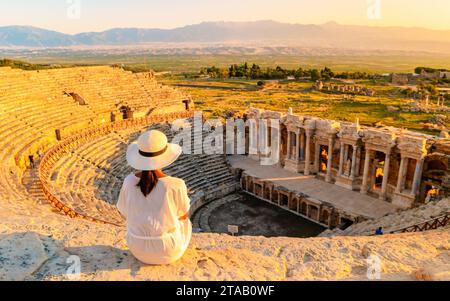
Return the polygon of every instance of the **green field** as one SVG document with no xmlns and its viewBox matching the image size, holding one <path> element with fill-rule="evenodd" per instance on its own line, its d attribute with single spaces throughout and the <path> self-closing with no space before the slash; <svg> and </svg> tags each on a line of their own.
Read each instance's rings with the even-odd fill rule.
<svg viewBox="0 0 450 301">
<path fill-rule="evenodd" d="M 202 79 L 186 80 L 175 77 L 169 78 L 165 77 L 162 81 L 166 84 L 175 86 L 192 95 L 197 109 L 201 110 L 209 117 L 222 117 L 225 113 L 234 111 L 243 112 L 248 106 L 285 112 L 292 107 L 295 113 L 342 121 L 354 121 L 358 117 L 361 124 L 370 126 L 379 125 L 393 126 L 431 134 L 438 134 L 439 131 L 423 129 L 422 123 L 426 123 L 434 115 L 429 113 L 397 112 L 390 112 L 386 109 L 390 106 L 400 108 L 406 106 L 406 100 L 402 98 L 397 88 L 391 86 L 386 83 L 379 83 L 375 84 L 369 81 L 357 83 L 377 90 L 377 95 L 373 97 L 355 95 L 348 98 L 341 94 L 330 94 L 311 90 L 312 82 L 281 82 L 268 88 L 258 89 L 256 80 L 220 80 Z"/>
<path fill-rule="evenodd" d="M 329 94 L 310 90 L 312 83 L 307 81 L 283 82 L 269 88 L 258 89 L 256 80 L 234 79 L 223 80 L 194 78 L 190 79 L 193 75 L 197 75 L 201 67 L 214 65 L 223 68 L 246 61 L 259 64 L 263 67 L 274 67 L 279 65 L 286 69 L 303 68 L 322 68 L 328 65 L 334 72 L 353 71 L 363 71 L 373 73 L 412 72 L 416 66 L 425 66 L 450 69 L 450 58 L 435 57 L 430 55 L 405 57 L 386 56 L 366 57 L 362 56 L 316 57 L 296 57 L 292 56 L 274 57 L 241 57 L 229 56 L 118 56 L 110 55 L 102 57 L 78 54 L 67 57 L 52 56 L 30 59 L 29 63 L 44 64 L 35 68 L 46 68 L 58 66 L 124 64 L 125 69 L 138 72 L 149 70 L 171 72 L 157 78 L 164 83 L 177 87 L 192 95 L 197 109 L 203 110 L 209 117 L 221 117 L 226 113 L 232 111 L 243 111 L 249 106 L 286 112 L 291 107 L 295 113 L 343 121 L 354 121 L 357 117 L 363 125 L 380 124 L 434 134 L 439 134 L 438 130 L 424 130 L 423 125 L 433 117 L 433 113 L 422 113 L 402 112 L 401 108 L 405 107 L 407 102 L 395 87 L 390 86 L 386 81 L 359 81 L 357 84 L 372 88 L 377 92 L 376 97 L 354 96 L 348 98 L 338 94 Z M 399 112 L 389 112 L 389 106 L 399 108 Z"/>
<path fill-rule="evenodd" d="M 142 70 L 169 71 L 177 73 L 188 73 L 197 72 L 203 67 L 208 66 L 227 67 L 232 64 L 237 64 L 245 62 L 255 63 L 263 67 L 274 67 L 278 65 L 286 69 L 296 69 L 300 67 L 307 69 L 314 68 L 321 69 L 326 66 L 338 72 L 349 71 L 356 71 L 376 73 L 411 72 L 418 66 L 425 66 L 437 68 L 450 68 L 450 55 L 421 54 L 407 55 L 342 55 L 336 56 L 324 55 L 294 56 L 296 55 L 272 56 L 218 55 L 163 55 L 127 54 L 118 55 L 112 54 L 101 55 L 89 52 L 72 52 L 68 53 L 61 53 L 20 56 L 19 59 L 41 64 L 80 64 L 85 65 L 123 64 L 134 70 Z"/>
</svg>

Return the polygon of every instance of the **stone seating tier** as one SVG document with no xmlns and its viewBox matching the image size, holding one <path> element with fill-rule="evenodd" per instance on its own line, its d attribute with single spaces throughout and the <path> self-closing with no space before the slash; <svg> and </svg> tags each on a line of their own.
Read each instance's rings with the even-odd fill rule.
<svg viewBox="0 0 450 301">
<path fill-rule="evenodd" d="M 168 124 L 159 122 L 142 125 L 138 121 L 134 127 L 130 119 L 130 126 L 122 127 L 103 133 L 101 129 L 86 134 L 69 143 L 64 143 L 62 155 L 46 157 L 43 165 L 41 164 L 42 173 L 45 177 L 45 185 L 58 200 L 62 204 L 80 216 L 86 216 L 95 220 L 116 224 L 123 223 L 114 205 L 116 201 L 124 178 L 134 170 L 126 164 L 125 155 L 127 145 L 138 137 L 141 132 L 150 129 L 157 129 L 165 132 L 170 141 L 174 136 Z M 192 203 L 220 197 L 236 190 L 237 183 L 229 168 L 224 155 L 195 155 L 183 154 L 174 164 L 163 171 L 170 175 L 183 178 L 187 184 Z M 205 131 L 204 135 L 210 134 Z M 190 139 L 194 140 L 194 136 Z"/>
<path fill-rule="evenodd" d="M 37 153 L 42 154 L 57 142 L 55 130 L 59 129 L 63 138 L 83 129 L 108 123 L 111 111 L 116 113 L 116 120 L 122 120 L 118 105 L 132 103 L 139 104 L 141 108 L 148 107 L 153 107 L 159 103 L 170 103 L 170 97 L 174 97 L 173 101 L 178 103 L 178 107 L 174 105 L 170 109 L 184 111 L 184 105 L 177 99 L 181 94 L 177 93 L 175 89 L 172 94 L 165 92 L 173 89 L 158 85 L 154 79 L 138 80 L 136 75 L 118 68 L 104 67 L 100 66 L 32 71 L 26 71 L 5 67 L 0 69 L 0 157 L 2 161 L 0 181 L 0 197 L 13 200 L 29 196 L 21 184 L 23 172 L 29 165 L 28 155 L 34 155 L 38 161 Z M 65 93 L 77 93 L 86 100 L 87 105 L 81 105 Z M 157 89 L 162 90 L 161 95 L 166 99 L 156 100 L 149 97 L 149 92 L 158 94 Z"/>
</svg>

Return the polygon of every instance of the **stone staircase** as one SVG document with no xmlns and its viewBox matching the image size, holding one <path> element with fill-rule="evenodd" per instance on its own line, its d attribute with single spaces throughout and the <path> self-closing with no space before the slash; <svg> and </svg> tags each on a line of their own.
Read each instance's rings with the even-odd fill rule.
<svg viewBox="0 0 450 301">
<path fill-rule="evenodd" d="M 373 235 L 378 227 L 382 227 L 385 234 L 394 233 L 413 226 L 429 221 L 447 214 L 450 207 L 450 199 L 446 198 L 437 201 L 433 201 L 411 209 L 386 215 L 378 219 L 373 220 L 373 219 L 365 221 L 355 224 L 344 230 L 334 229 L 336 230 L 326 230 L 319 236 L 328 236 L 339 235 L 350 236 Z"/>
</svg>

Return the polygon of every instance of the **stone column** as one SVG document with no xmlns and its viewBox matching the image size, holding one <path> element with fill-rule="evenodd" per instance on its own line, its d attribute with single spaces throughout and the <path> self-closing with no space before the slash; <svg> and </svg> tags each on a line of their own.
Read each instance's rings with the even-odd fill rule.
<svg viewBox="0 0 450 301">
<path fill-rule="evenodd" d="M 342 176 L 343 174 L 344 158 L 344 149 L 345 145 L 342 141 L 340 144 L 340 153 L 339 170 L 339 176 Z"/>
<path fill-rule="evenodd" d="M 359 150 L 359 147 L 356 145 L 352 145 L 352 154 L 351 171 L 350 177 L 353 181 L 356 178 L 357 174 L 357 169 L 356 171 L 357 163 L 357 154 Z"/>
<path fill-rule="evenodd" d="M 248 120 L 249 123 L 248 128 L 248 152 L 249 150 L 248 156 L 256 160 L 259 160 L 260 150 L 259 146 L 260 144 L 260 137 L 259 120 L 251 119 Z"/>
<path fill-rule="evenodd" d="M 371 152 L 373 152 L 369 149 L 366 149 L 364 165 L 363 178 L 362 182 L 361 191 L 359 191 L 363 194 L 367 194 L 368 190 L 368 183 L 369 169 L 371 156 Z"/>
<path fill-rule="evenodd" d="M 331 137 L 329 138 L 328 153 L 327 168 L 325 180 L 327 181 L 325 182 L 331 182 L 332 174 L 332 161 L 334 145 L 334 137 Z"/>
<path fill-rule="evenodd" d="M 306 138 L 305 157 L 305 168 L 304 173 L 305 175 L 309 175 L 310 173 L 310 161 L 311 153 L 310 149 L 311 141 L 311 136 L 312 134 L 310 130 L 306 130 L 305 132 Z"/>
<path fill-rule="evenodd" d="M 296 140 L 295 157 L 296 161 L 298 162 L 300 158 L 300 153 L 299 149 L 300 141 L 300 133 L 298 130 L 296 133 Z"/>
<path fill-rule="evenodd" d="M 423 157 L 417 160 L 414 176 L 411 192 L 412 197 L 413 196 L 416 196 L 418 192 L 420 183 L 421 181 L 423 167 L 424 159 Z"/>
<path fill-rule="evenodd" d="M 386 152 L 385 156 L 385 160 L 383 170 L 383 178 L 381 190 L 380 199 L 384 201 L 386 200 L 387 188 L 389 173 L 390 158 L 390 154 L 391 150 L 390 149 Z"/>
<path fill-rule="evenodd" d="M 406 171 L 409 159 L 405 157 L 402 154 L 400 164 L 397 182 L 396 192 L 399 193 L 403 192 L 406 176 Z"/>
</svg>

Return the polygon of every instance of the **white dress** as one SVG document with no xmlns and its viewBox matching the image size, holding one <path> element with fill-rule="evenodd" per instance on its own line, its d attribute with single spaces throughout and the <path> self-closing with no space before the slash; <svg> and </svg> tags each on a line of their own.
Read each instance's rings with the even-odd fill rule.
<svg viewBox="0 0 450 301">
<path fill-rule="evenodd" d="M 129 174 L 125 179 L 119 197 L 117 208 L 126 219 L 127 229 L 127 235 L 126 240 L 131 253 L 140 261 L 147 264 L 169 264 L 181 258 L 188 247 L 192 232 L 192 225 L 188 218 L 180 222 L 179 218 L 186 215 L 189 211 L 190 203 L 185 183 L 183 180 L 169 176 L 158 179 L 158 183 L 147 197 L 144 196 L 137 185 L 140 179 L 133 174 Z"/>
</svg>

